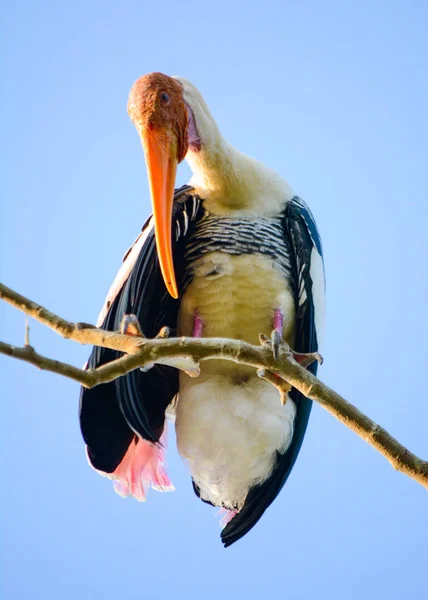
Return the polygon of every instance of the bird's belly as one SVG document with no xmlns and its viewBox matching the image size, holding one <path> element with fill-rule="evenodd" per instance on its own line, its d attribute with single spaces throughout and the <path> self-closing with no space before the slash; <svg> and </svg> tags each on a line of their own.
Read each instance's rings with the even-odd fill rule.
<svg viewBox="0 0 428 600">
<path fill-rule="evenodd" d="M 293 296 L 284 273 L 274 268 L 272 259 L 266 256 L 250 254 L 236 256 L 220 252 L 213 252 L 203 256 L 192 265 L 193 278 L 186 291 L 181 303 L 178 325 L 180 335 L 192 336 L 194 331 L 194 319 L 197 314 L 202 320 L 202 337 L 224 337 L 243 340 L 255 344 L 259 344 L 259 333 L 269 335 L 273 328 L 275 311 L 279 309 L 283 316 L 283 338 L 292 345 L 294 340 L 295 306 Z M 235 372 L 241 370 L 235 365 L 227 364 L 223 361 L 211 361 L 204 366 L 215 371 L 232 368 Z"/>
<path fill-rule="evenodd" d="M 216 505 L 238 510 L 242 506 L 251 487 L 264 481 L 272 472 L 277 452 L 284 452 L 291 442 L 295 415 L 295 404 L 290 400 L 282 407 L 278 391 L 270 384 L 257 377 L 255 369 L 227 361 L 205 361 L 201 366 L 201 375 L 195 380 L 180 372 L 180 386 L 176 414 L 177 445 L 181 455 L 187 460 L 193 477 L 200 490 L 201 496 Z M 257 344 L 259 332 L 269 334 L 272 330 L 275 310 L 279 308 L 284 316 L 283 336 L 292 344 L 295 316 L 294 300 L 284 274 L 274 269 L 271 260 L 264 256 L 252 255 L 233 256 L 217 252 L 206 255 L 193 265 L 194 275 L 182 301 L 179 316 L 179 330 L 181 335 L 192 335 L 196 313 L 203 321 L 203 337 L 226 337 L 240 339 Z"/>
</svg>

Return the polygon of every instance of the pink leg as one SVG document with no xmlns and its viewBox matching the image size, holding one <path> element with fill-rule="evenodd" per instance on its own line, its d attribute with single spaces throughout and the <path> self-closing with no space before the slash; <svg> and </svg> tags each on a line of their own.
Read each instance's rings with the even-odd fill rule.
<svg viewBox="0 0 428 600">
<path fill-rule="evenodd" d="M 202 337 L 203 325 L 203 321 L 198 312 L 196 310 L 194 314 L 193 336 L 194 337 L 198 337 L 196 338 Z"/>
<path fill-rule="evenodd" d="M 117 493 L 124 497 L 131 496 L 140 501 L 145 501 L 147 491 L 150 486 L 157 491 L 173 491 L 174 488 L 166 472 L 165 460 L 166 442 L 167 437 L 165 424 L 165 428 L 158 445 L 153 444 L 141 439 L 133 440 L 121 462 L 114 472 L 106 476 L 114 480 L 114 488 Z"/>
<path fill-rule="evenodd" d="M 275 330 L 279 330 L 282 336 L 283 322 L 283 315 L 280 309 L 278 307 L 276 310 L 275 308 L 274 316 L 273 327 Z"/>
</svg>

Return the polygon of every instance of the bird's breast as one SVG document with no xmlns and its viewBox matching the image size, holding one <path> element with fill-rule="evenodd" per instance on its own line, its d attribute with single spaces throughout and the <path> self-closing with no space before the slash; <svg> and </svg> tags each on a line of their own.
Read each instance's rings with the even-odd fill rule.
<svg viewBox="0 0 428 600">
<path fill-rule="evenodd" d="M 285 318 L 284 333 L 288 333 L 295 316 L 294 298 L 285 275 L 275 268 L 272 260 L 264 256 L 247 254 L 239 255 L 231 255 L 217 251 L 206 254 L 193 262 L 192 266 L 193 276 L 182 299 L 179 316 L 179 327 L 181 335 L 193 335 L 194 315 L 198 314 L 203 321 L 203 337 L 230 337 L 247 341 L 251 343 L 258 343 L 258 333 L 263 332 L 269 334 L 273 327 L 273 318 L 276 309 L 280 309 Z"/>
<path fill-rule="evenodd" d="M 285 237 L 281 216 L 270 218 L 221 217 L 207 214 L 197 225 L 187 241 L 185 252 L 184 289 L 179 315 L 179 330 L 182 335 L 192 335 L 194 318 L 197 313 L 203 323 L 203 337 L 230 337 L 258 344 L 258 336 L 261 332 L 269 334 L 272 329 L 275 310 L 279 308 L 284 316 L 283 336 L 291 338 L 295 319 L 295 307 L 289 245 Z"/>
<path fill-rule="evenodd" d="M 202 319 L 202 337 L 223 337 L 243 340 L 255 344 L 259 344 L 259 333 L 271 334 L 275 312 L 278 308 L 284 316 L 283 336 L 291 345 L 293 342 L 295 311 L 294 297 L 285 274 L 274 267 L 273 260 L 266 256 L 249 254 L 233 255 L 218 251 L 205 254 L 194 261 L 192 265 L 193 277 L 186 290 L 180 306 L 178 327 L 180 335 L 192 336 L 194 332 L 195 315 Z M 222 372 L 231 370 L 236 375 L 249 368 L 224 361 L 210 361 L 204 364 L 204 371 Z"/>
</svg>

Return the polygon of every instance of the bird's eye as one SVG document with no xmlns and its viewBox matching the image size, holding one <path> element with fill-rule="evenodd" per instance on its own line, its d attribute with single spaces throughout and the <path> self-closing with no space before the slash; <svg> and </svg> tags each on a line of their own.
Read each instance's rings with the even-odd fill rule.
<svg viewBox="0 0 428 600">
<path fill-rule="evenodd" d="M 170 102 L 170 98 L 169 94 L 165 92 L 161 92 L 159 96 L 161 104 L 164 106 L 168 106 Z"/>
</svg>

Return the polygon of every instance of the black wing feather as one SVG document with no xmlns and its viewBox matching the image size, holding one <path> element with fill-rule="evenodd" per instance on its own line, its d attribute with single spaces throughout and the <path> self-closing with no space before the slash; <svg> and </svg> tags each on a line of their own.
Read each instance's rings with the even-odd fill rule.
<svg viewBox="0 0 428 600">
<path fill-rule="evenodd" d="M 314 247 L 322 258 L 322 245 L 315 221 L 307 205 L 300 198 L 296 197 L 287 203 L 284 215 L 284 235 L 288 238 L 291 247 L 294 276 L 294 290 L 297 310 L 295 348 L 297 352 L 314 352 L 318 350 L 318 343 L 315 322 L 315 308 L 310 271 L 312 251 Z M 282 489 L 290 474 L 299 453 L 306 430 L 313 402 L 293 388 L 290 395 L 296 406 L 296 413 L 292 443 L 284 454 L 277 454 L 277 463 L 270 477 L 261 485 L 251 489 L 242 509 L 227 525 L 222 532 L 221 538 L 226 547 L 231 545 L 247 533 L 257 522 Z M 318 363 L 313 363 L 308 369 L 316 375 Z"/>
<path fill-rule="evenodd" d="M 117 468 L 135 434 L 154 443 L 158 441 L 162 433 L 166 408 L 178 391 L 178 371 L 170 367 L 157 365 L 145 373 L 138 369 L 110 383 L 100 385 L 90 390 L 82 388 L 80 403 L 80 423 L 89 458 L 94 468 L 110 474 Z M 143 228 L 146 238 L 128 276 L 112 301 L 101 327 L 107 330 L 118 330 L 124 314 L 136 314 L 145 337 L 154 337 L 162 326 L 176 327 L 179 303 L 169 295 L 163 282 L 156 251 L 153 226 L 150 218 Z M 202 204 L 198 198 L 190 194 L 191 186 L 184 186 L 175 192 L 172 223 L 174 263 L 178 282 L 181 278 L 185 239 L 191 230 L 192 223 L 200 218 L 203 212 Z M 94 346 L 88 364 L 88 368 L 94 368 L 118 358 L 122 353 Z M 185 217 L 189 227 L 182 227 Z M 176 236 L 177 224 L 180 229 L 180 236 Z M 125 260 L 130 259 L 129 252 L 125 256 Z"/>
</svg>

